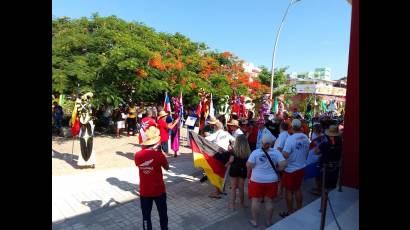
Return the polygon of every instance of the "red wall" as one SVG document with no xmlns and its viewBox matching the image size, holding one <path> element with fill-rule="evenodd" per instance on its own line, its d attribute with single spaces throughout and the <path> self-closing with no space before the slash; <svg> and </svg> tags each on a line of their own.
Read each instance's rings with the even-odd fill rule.
<svg viewBox="0 0 410 230">
<path fill-rule="evenodd" d="M 342 173 L 342 185 L 350 187 L 359 188 L 359 8 L 358 10 L 359 0 L 354 0 L 352 3 L 352 15 L 349 54 L 348 77 L 346 100 L 344 134 L 344 147 Z"/>
</svg>

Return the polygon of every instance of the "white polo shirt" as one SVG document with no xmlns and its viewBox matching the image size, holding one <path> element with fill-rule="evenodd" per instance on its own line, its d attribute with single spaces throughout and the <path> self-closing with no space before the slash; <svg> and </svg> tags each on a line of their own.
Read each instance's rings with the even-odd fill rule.
<svg viewBox="0 0 410 230">
<path fill-rule="evenodd" d="M 249 164 L 250 163 L 255 164 L 255 166 L 252 170 L 251 180 L 255 182 L 262 183 L 269 183 L 278 181 L 278 177 L 274 170 L 273 169 L 268 159 L 262 149 L 255 149 L 251 154 L 248 159 Z M 278 163 L 285 160 L 283 156 L 279 151 L 272 148 L 270 148 L 267 152 L 275 165 L 276 168 L 278 164 Z"/>
<path fill-rule="evenodd" d="M 310 142 L 307 136 L 303 133 L 294 133 L 294 134 L 288 137 L 285 144 L 283 151 L 289 153 L 289 156 L 287 160 L 288 164 L 284 171 L 290 173 L 305 167 L 306 165 L 306 160 L 308 155 Z"/>
</svg>

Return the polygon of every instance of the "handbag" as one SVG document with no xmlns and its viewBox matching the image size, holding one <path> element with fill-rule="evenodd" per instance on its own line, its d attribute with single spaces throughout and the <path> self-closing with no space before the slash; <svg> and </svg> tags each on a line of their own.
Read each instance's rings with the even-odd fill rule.
<svg viewBox="0 0 410 230">
<path fill-rule="evenodd" d="M 279 182 L 280 178 L 280 175 L 273 162 L 268 153 L 262 148 L 261 148 L 263 152 L 264 152 L 268 159 L 273 169 L 277 175 L 278 179 Z"/>
</svg>

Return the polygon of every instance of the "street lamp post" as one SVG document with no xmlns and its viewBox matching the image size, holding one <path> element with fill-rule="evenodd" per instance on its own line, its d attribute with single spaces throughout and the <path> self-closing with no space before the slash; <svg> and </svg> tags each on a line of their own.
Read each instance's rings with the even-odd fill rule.
<svg viewBox="0 0 410 230">
<path fill-rule="evenodd" d="M 301 0 L 290 0 L 290 2 L 287 8 L 283 17 L 277 33 L 275 42 L 273 50 L 272 63 L 271 83 L 270 86 L 270 98 L 272 102 L 273 94 L 273 86 L 274 70 L 274 66 L 275 56 L 277 45 L 281 30 L 282 30 L 283 24 L 289 9 L 291 5 Z"/>
</svg>

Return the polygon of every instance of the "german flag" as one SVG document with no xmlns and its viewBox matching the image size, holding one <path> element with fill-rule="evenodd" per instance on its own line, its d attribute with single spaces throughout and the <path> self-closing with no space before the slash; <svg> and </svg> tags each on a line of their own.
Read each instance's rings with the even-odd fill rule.
<svg viewBox="0 0 410 230">
<path fill-rule="evenodd" d="M 226 171 L 224 164 L 219 160 L 213 157 L 218 153 L 220 148 L 216 145 L 208 141 L 203 137 L 198 135 L 192 131 L 189 131 L 190 143 L 193 152 L 194 168 L 203 168 L 208 178 L 211 183 L 222 191 L 223 190 L 224 178 Z"/>
</svg>

